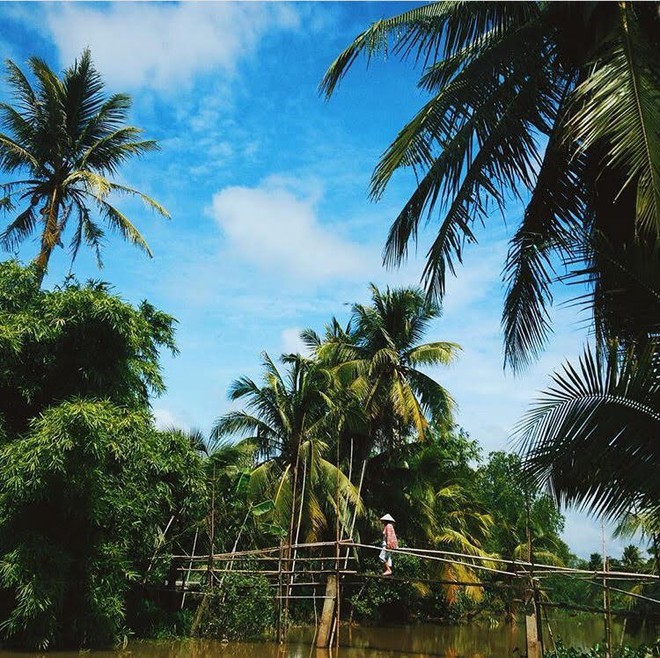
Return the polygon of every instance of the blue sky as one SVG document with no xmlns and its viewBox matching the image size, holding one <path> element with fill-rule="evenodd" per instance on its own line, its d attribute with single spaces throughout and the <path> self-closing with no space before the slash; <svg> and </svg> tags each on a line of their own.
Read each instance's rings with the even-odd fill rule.
<svg viewBox="0 0 660 658">
<path fill-rule="evenodd" d="M 87 46 L 110 91 L 130 93 L 134 101 L 130 122 L 158 141 L 162 149 L 124 167 L 120 180 L 155 197 L 173 216 L 168 222 L 133 202 L 121 207 L 134 220 L 155 254 L 152 260 L 110 235 L 104 251 L 105 268 L 99 272 L 91 255 L 82 252 L 72 269 L 80 279 L 103 278 L 125 299 L 135 303 L 145 298 L 178 319 L 178 357 L 162 356 L 168 392 L 152 403 L 158 424 L 210 429 L 215 419 L 229 408 L 227 389 L 237 376 L 259 377 L 260 353 L 279 354 L 300 349 L 299 331 L 305 327 L 320 331 L 333 315 L 345 321 L 351 302 L 368 302 L 368 285 L 413 285 L 419 282 L 423 259 L 413 257 L 398 271 L 386 271 L 381 265 L 381 252 L 390 223 L 412 189 L 410 177 L 396 176 L 384 198 L 376 205 L 367 199 L 369 177 L 378 157 L 424 99 L 415 86 L 415 71 L 393 59 L 357 63 L 330 102 L 320 98 L 316 86 L 333 58 L 369 23 L 413 6 L 389 2 L 231 3 L 202 2 L 0 3 L 0 56 L 23 66 L 30 55 L 39 55 L 59 72 Z M 480 244 L 470 249 L 457 279 L 450 280 L 442 318 L 436 322 L 427 339 L 457 341 L 464 349 L 455 366 L 431 372 L 453 395 L 459 406 L 457 421 L 483 446 L 484 452 L 508 448 L 511 428 L 562 361 L 578 354 L 586 339 L 587 316 L 565 303 L 565 291 L 557 290 L 553 338 L 540 361 L 519 378 L 503 372 L 500 315 L 503 292 L 501 272 L 510 235 L 515 228 L 520 209 L 512 204 L 505 222 L 497 215 L 479 235 Z M 581 556 L 600 549 L 599 523 L 569 511 L 565 536 L 571 547 Z M 55 285 L 69 269 L 70 259 L 64 249 L 54 254 L 46 285 Z M 16 255 L 27 262 L 37 251 L 37 242 L 28 242 Z M 620 543 L 607 540 L 610 553 L 619 553 Z M 6 99 L 6 86 L 0 85 L 0 96 Z"/>
</svg>

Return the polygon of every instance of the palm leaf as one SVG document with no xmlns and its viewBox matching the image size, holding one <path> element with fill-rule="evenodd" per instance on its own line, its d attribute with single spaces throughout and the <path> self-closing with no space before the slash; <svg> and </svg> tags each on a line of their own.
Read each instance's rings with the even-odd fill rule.
<svg viewBox="0 0 660 658">
<path fill-rule="evenodd" d="M 611 518 L 619 517 L 632 506 L 647 510 L 658 510 L 658 476 L 660 461 L 655 443 L 660 429 L 660 388 L 655 352 L 650 347 L 637 361 L 630 358 L 620 360 L 618 355 L 596 356 L 587 348 L 576 367 L 568 363 L 553 378 L 553 384 L 518 426 L 516 436 L 525 458 L 524 470 L 537 484 L 547 484 L 559 501 L 580 506 Z"/>
<path fill-rule="evenodd" d="M 115 229 L 127 240 L 140 248 L 152 259 L 153 255 L 150 249 L 144 238 L 134 225 L 130 221 L 127 217 L 116 208 L 105 201 L 100 201 L 98 204 L 102 215 L 107 220 L 111 227 Z"/>
<path fill-rule="evenodd" d="M 457 353 L 462 350 L 461 346 L 456 343 L 444 342 L 436 342 L 420 345 L 415 347 L 406 353 L 405 358 L 406 362 L 415 367 L 421 365 L 449 365 L 457 359 Z"/>
<path fill-rule="evenodd" d="M 619 8 L 619 33 L 594 63 L 591 75 L 574 91 L 574 101 L 579 109 L 573 117 L 570 138 L 579 144 L 581 151 L 586 153 L 598 146 L 605 149 L 603 165 L 624 171 L 621 192 L 629 184 L 637 187 L 637 224 L 640 230 L 651 232 L 657 240 L 660 233 L 660 62 L 657 47 L 651 44 L 638 24 L 630 3 L 620 3 Z"/>
<path fill-rule="evenodd" d="M 447 58 L 464 48 L 485 33 L 510 29 L 511 23 L 524 23 L 535 10 L 531 3 L 481 3 L 448 1 L 431 3 L 411 10 L 394 17 L 376 22 L 367 30 L 358 36 L 331 64 L 320 85 L 320 92 L 329 97 L 357 58 L 363 53 L 370 57 L 380 52 L 387 54 L 390 37 L 395 37 L 396 41 L 393 51 L 404 59 L 411 56 L 426 63 L 442 54 Z"/>
<path fill-rule="evenodd" d="M 38 219 L 34 211 L 34 206 L 30 205 L 14 219 L 0 235 L 0 244 L 3 248 L 11 251 L 23 242 L 24 239 L 33 233 L 38 223 Z"/>
<path fill-rule="evenodd" d="M 34 171 L 39 169 L 40 165 L 36 157 L 22 145 L 13 140 L 8 135 L 0 134 L 0 167 L 10 172 L 25 165 Z"/>
<path fill-rule="evenodd" d="M 526 207 L 522 221 L 511 242 L 503 275 L 507 283 L 507 291 L 502 316 L 505 350 L 505 365 L 510 365 L 518 372 L 539 355 L 545 345 L 550 328 L 548 309 L 553 299 L 550 286 L 555 274 L 552 258 L 553 252 L 570 252 L 576 233 L 581 233 L 580 225 L 586 218 L 588 205 L 582 185 L 583 158 L 572 152 L 572 146 L 563 139 L 562 124 L 559 120 L 548 142 L 543 160 L 531 198 Z"/>
</svg>

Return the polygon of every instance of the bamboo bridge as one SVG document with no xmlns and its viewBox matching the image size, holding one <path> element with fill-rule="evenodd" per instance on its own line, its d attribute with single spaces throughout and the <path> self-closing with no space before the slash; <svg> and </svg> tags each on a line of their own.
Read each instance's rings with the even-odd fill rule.
<svg viewBox="0 0 660 658">
<path fill-rule="evenodd" d="M 513 588 L 523 595 L 520 601 L 524 604 L 527 658 L 542 658 L 544 649 L 544 618 L 549 640 L 554 641 L 545 608 L 575 609 L 602 614 L 608 655 L 612 646 L 611 631 L 613 615 L 632 614 L 625 610 L 612 610 L 610 603 L 610 592 L 617 592 L 632 598 L 660 604 L 658 600 L 615 586 L 619 584 L 660 581 L 660 576 L 632 572 L 610 571 L 605 557 L 602 570 L 592 571 L 526 561 L 474 555 L 448 551 L 404 547 L 392 550 L 393 554 L 413 556 L 424 561 L 467 567 L 474 573 L 488 574 L 493 578 L 484 582 L 475 577 L 471 580 L 422 578 L 387 576 L 357 570 L 359 553 L 380 552 L 380 547 L 345 539 L 325 542 L 287 544 L 268 548 L 203 555 L 195 554 L 195 542 L 191 554 L 171 556 L 181 564 L 175 590 L 182 592 L 181 608 L 187 595 L 205 597 L 221 595 L 227 573 L 266 577 L 274 591 L 277 615 L 277 640 L 281 643 L 286 641 L 290 604 L 297 599 L 312 599 L 317 620 L 315 642 L 317 647 L 338 647 L 342 587 L 376 578 L 409 583 L 419 583 L 488 589 Z M 602 608 L 569 605 L 547 600 L 544 580 L 550 576 L 561 576 L 581 580 L 603 591 Z M 322 605 L 321 615 L 317 613 L 317 603 Z"/>
</svg>

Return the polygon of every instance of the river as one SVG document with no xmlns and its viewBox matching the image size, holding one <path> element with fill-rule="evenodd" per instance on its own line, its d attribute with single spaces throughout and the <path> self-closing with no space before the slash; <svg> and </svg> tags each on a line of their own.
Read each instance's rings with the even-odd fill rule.
<svg viewBox="0 0 660 658">
<path fill-rule="evenodd" d="M 472 658 L 517 657 L 524 653 L 524 633 L 521 625 L 515 630 L 502 625 L 494 628 L 473 624 L 464 626 L 419 625 L 383 628 L 365 627 L 342 628 L 339 651 L 317 650 L 312 647 L 313 629 L 292 629 L 286 646 L 267 642 L 249 643 L 226 643 L 206 640 L 134 641 L 125 649 L 110 651 L 30 653 L 5 651 L 0 650 L 0 658 L 71 658 L 83 656 L 91 658 L 400 658 Z M 588 647 L 602 639 L 602 621 L 596 617 L 583 618 L 562 618 L 551 622 L 553 635 L 561 637 L 566 645 Z M 633 634 L 626 633 L 625 640 L 627 644 L 636 645 L 653 641 L 652 633 L 643 629 Z M 613 633 L 616 643 L 620 642 L 622 627 L 615 623 Z M 551 640 L 546 637 L 546 645 L 551 646 Z"/>
</svg>

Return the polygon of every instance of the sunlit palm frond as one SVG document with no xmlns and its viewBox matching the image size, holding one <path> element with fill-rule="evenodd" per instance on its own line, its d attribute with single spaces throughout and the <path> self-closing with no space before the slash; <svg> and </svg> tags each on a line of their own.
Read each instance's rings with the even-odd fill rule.
<svg viewBox="0 0 660 658">
<path fill-rule="evenodd" d="M 419 400 L 424 412 L 429 414 L 429 416 L 438 421 L 452 417 L 457 407 L 456 402 L 444 387 L 426 374 L 416 370 L 407 369 L 406 374 L 410 386 Z"/>
<path fill-rule="evenodd" d="M 143 236 L 127 217 L 115 207 L 105 201 L 100 201 L 98 205 L 101 214 L 112 228 L 121 234 L 123 238 L 142 249 L 149 257 L 154 257 L 152 252 Z"/>
<path fill-rule="evenodd" d="M 433 342 L 417 346 L 408 351 L 405 356 L 405 361 L 414 367 L 422 365 L 449 365 L 457 359 L 458 353 L 462 350 L 461 346 L 456 343 L 446 342 Z"/>
<path fill-rule="evenodd" d="M 585 154 L 596 147 L 605 149 L 603 164 L 626 173 L 621 180 L 621 190 L 633 184 L 637 191 L 637 224 L 640 230 L 651 232 L 657 241 L 660 233 L 660 58 L 656 45 L 651 44 L 640 27 L 631 3 L 620 3 L 618 10 L 618 34 L 598 56 L 588 77 L 574 92 L 574 102 L 579 108 L 572 119 L 570 136 Z"/>
<path fill-rule="evenodd" d="M 629 510 L 619 519 L 617 525 L 614 530 L 613 536 L 619 538 L 631 538 L 637 534 L 641 535 L 643 539 L 651 539 L 655 537 L 660 537 L 660 510 Z"/>
</svg>

